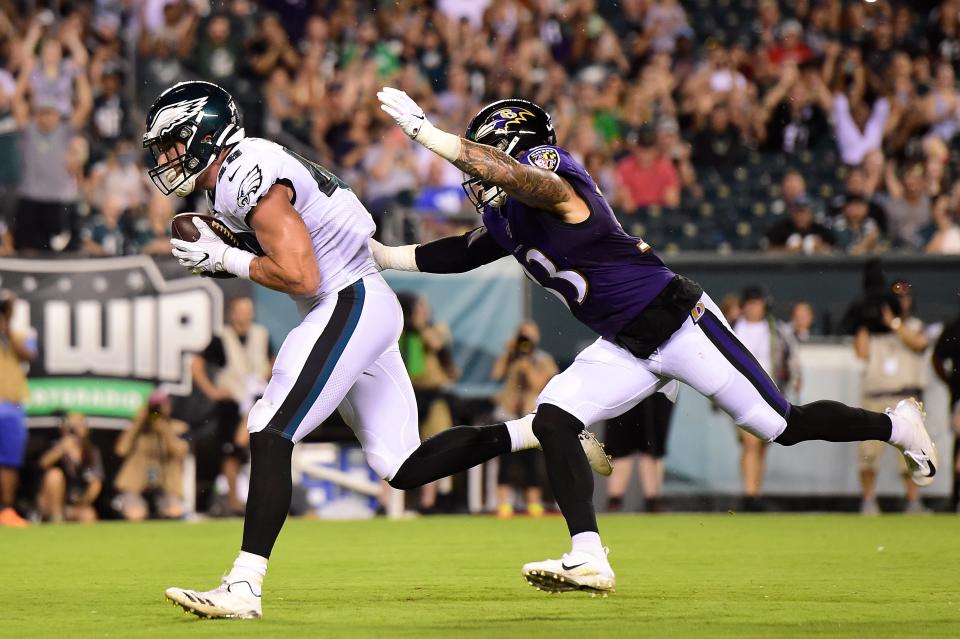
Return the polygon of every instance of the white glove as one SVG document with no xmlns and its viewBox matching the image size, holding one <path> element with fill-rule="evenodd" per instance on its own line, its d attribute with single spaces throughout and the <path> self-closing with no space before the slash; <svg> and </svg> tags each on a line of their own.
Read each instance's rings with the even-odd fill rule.
<svg viewBox="0 0 960 639">
<path fill-rule="evenodd" d="M 180 264 L 195 274 L 223 272 L 225 271 L 249 279 L 249 264 L 255 256 L 251 253 L 229 246 L 213 232 L 203 220 L 198 217 L 193 217 L 192 221 L 200 233 L 200 237 L 197 241 L 191 242 L 179 239 L 170 239 L 173 246 L 172 253 L 178 260 Z"/>
<path fill-rule="evenodd" d="M 415 140 L 424 124 L 433 126 L 426 118 L 422 108 L 403 91 L 390 87 L 385 87 L 376 94 L 381 103 L 381 108 L 394 119 L 407 136 Z"/>
<path fill-rule="evenodd" d="M 390 269 L 395 270 L 417 272 L 419 269 L 416 262 L 415 251 L 418 245 L 407 245 L 396 247 L 388 247 L 377 241 L 372 238 L 368 238 L 368 245 L 378 268 L 381 271 Z"/>
<path fill-rule="evenodd" d="M 376 95 L 381 103 L 381 109 L 393 118 L 406 135 L 442 157 L 452 162 L 458 159 L 461 145 L 460 137 L 443 131 L 435 127 L 425 116 L 423 109 L 403 91 L 389 87 L 385 87 Z"/>
</svg>

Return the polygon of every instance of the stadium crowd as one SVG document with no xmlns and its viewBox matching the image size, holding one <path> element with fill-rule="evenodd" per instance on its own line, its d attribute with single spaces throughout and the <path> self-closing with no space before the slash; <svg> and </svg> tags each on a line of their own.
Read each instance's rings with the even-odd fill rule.
<svg viewBox="0 0 960 639">
<path fill-rule="evenodd" d="M 757 250 L 865 254 L 894 249 L 933 253 L 960 253 L 960 194 L 954 145 L 960 126 L 960 99 L 954 74 L 960 61 L 960 2 L 844 2 L 840 0 L 688 0 L 574 0 L 567 2 L 504 0 L 402 0 L 394 3 L 221 0 L 82 1 L 29 12 L 34 3 L 1 0 L 0 24 L 0 254 L 75 250 L 92 256 L 167 252 L 167 220 L 176 206 L 203 206 L 166 200 L 145 179 L 139 137 L 143 110 L 161 90 L 181 79 L 202 78 L 225 85 L 241 104 L 248 134 L 274 138 L 332 168 L 360 194 L 388 239 L 422 238 L 472 223 L 457 170 L 409 141 L 379 110 L 374 93 L 385 84 L 401 87 L 427 108 L 432 120 L 448 130 L 460 130 L 483 103 L 506 96 L 527 96 L 552 112 L 560 141 L 585 163 L 627 227 L 661 250 Z"/>
</svg>

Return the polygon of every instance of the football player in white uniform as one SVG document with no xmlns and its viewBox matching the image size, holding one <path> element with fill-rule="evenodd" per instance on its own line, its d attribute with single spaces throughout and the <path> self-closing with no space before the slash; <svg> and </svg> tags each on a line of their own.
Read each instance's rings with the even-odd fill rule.
<svg viewBox="0 0 960 639">
<path fill-rule="evenodd" d="M 149 175 L 161 192 L 186 196 L 197 188 L 206 191 L 215 216 L 241 239 L 246 248 L 228 247 L 199 217 L 193 220 L 201 235 L 195 242 L 173 239 L 173 253 L 181 264 L 197 274 L 231 274 L 292 295 L 298 305 L 303 321 L 287 335 L 277 355 L 271 381 L 248 415 L 252 467 L 241 551 L 220 587 L 204 592 L 169 587 L 165 596 L 187 610 L 203 617 L 256 618 L 261 616 L 261 587 L 268 559 L 287 514 L 291 497 L 291 455 L 293 446 L 337 409 L 357 436 L 374 471 L 396 488 L 409 489 L 458 472 L 501 454 L 538 445 L 530 418 L 483 427 L 455 427 L 420 444 L 414 393 L 397 345 L 403 317 L 396 297 L 381 276 L 367 246 L 375 222 L 350 189 L 333 173 L 268 140 L 246 137 L 233 98 L 219 86 L 204 82 L 183 82 L 162 93 L 148 112 L 144 144 L 157 160 Z M 583 445 L 600 471 L 610 467 L 596 440 L 587 437 Z"/>
</svg>

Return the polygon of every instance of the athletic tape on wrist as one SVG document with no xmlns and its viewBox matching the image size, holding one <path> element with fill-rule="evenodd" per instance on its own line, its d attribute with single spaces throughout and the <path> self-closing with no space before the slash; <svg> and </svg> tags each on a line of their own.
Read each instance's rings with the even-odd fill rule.
<svg viewBox="0 0 960 639">
<path fill-rule="evenodd" d="M 244 279 L 250 279 L 249 274 L 251 262 L 256 256 L 252 253 L 237 248 L 231 247 L 225 251 L 223 259 L 223 266 L 226 271 Z"/>
<path fill-rule="evenodd" d="M 451 162 L 456 161 L 459 157 L 461 146 L 461 137 L 444 131 L 432 125 L 428 120 L 424 120 L 424 122 L 416 136 L 415 140 L 430 150 Z"/>
</svg>

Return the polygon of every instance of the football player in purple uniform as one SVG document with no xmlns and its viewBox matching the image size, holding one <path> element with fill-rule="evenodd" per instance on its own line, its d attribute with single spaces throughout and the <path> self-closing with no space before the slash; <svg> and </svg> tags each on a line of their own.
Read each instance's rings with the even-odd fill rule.
<svg viewBox="0 0 960 639">
<path fill-rule="evenodd" d="M 379 267 L 436 273 L 463 272 L 512 254 L 531 278 L 563 301 L 577 319 L 601 336 L 578 355 L 574 363 L 546 386 L 539 399 L 532 427 L 543 449 L 553 490 L 572 537 L 571 551 L 558 559 L 525 564 L 522 571 L 527 581 L 543 590 L 609 592 L 615 587 L 615 577 L 601 541 L 592 504 L 593 478 L 577 436 L 586 426 L 621 414 L 657 390 L 674 397 L 680 381 L 715 401 L 743 429 L 765 440 L 787 446 L 810 440 L 843 441 L 883 440 L 902 451 L 915 483 L 929 485 L 937 468 L 936 451 L 924 425 L 922 405 L 908 399 L 883 413 L 866 411 L 829 400 L 792 406 L 731 330 L 717 306 L 698 284 L 671 271 L 642 239 L 625 233 L 593 179 L 569 153 L 558 146 L 549 114 L 531 102 L 512 98 L 489 104 L 474 117 L 462 138 L 433 127 L 421 108 L 402 91 L 387 87 L 377 94 L 383 108 L 412 139 L 454 164 L 470 177 L 463 185 L 483 218 L 483 225 L 468 233 L 423 244 L 394 247 L 371 244 Z"/>
</svg>

